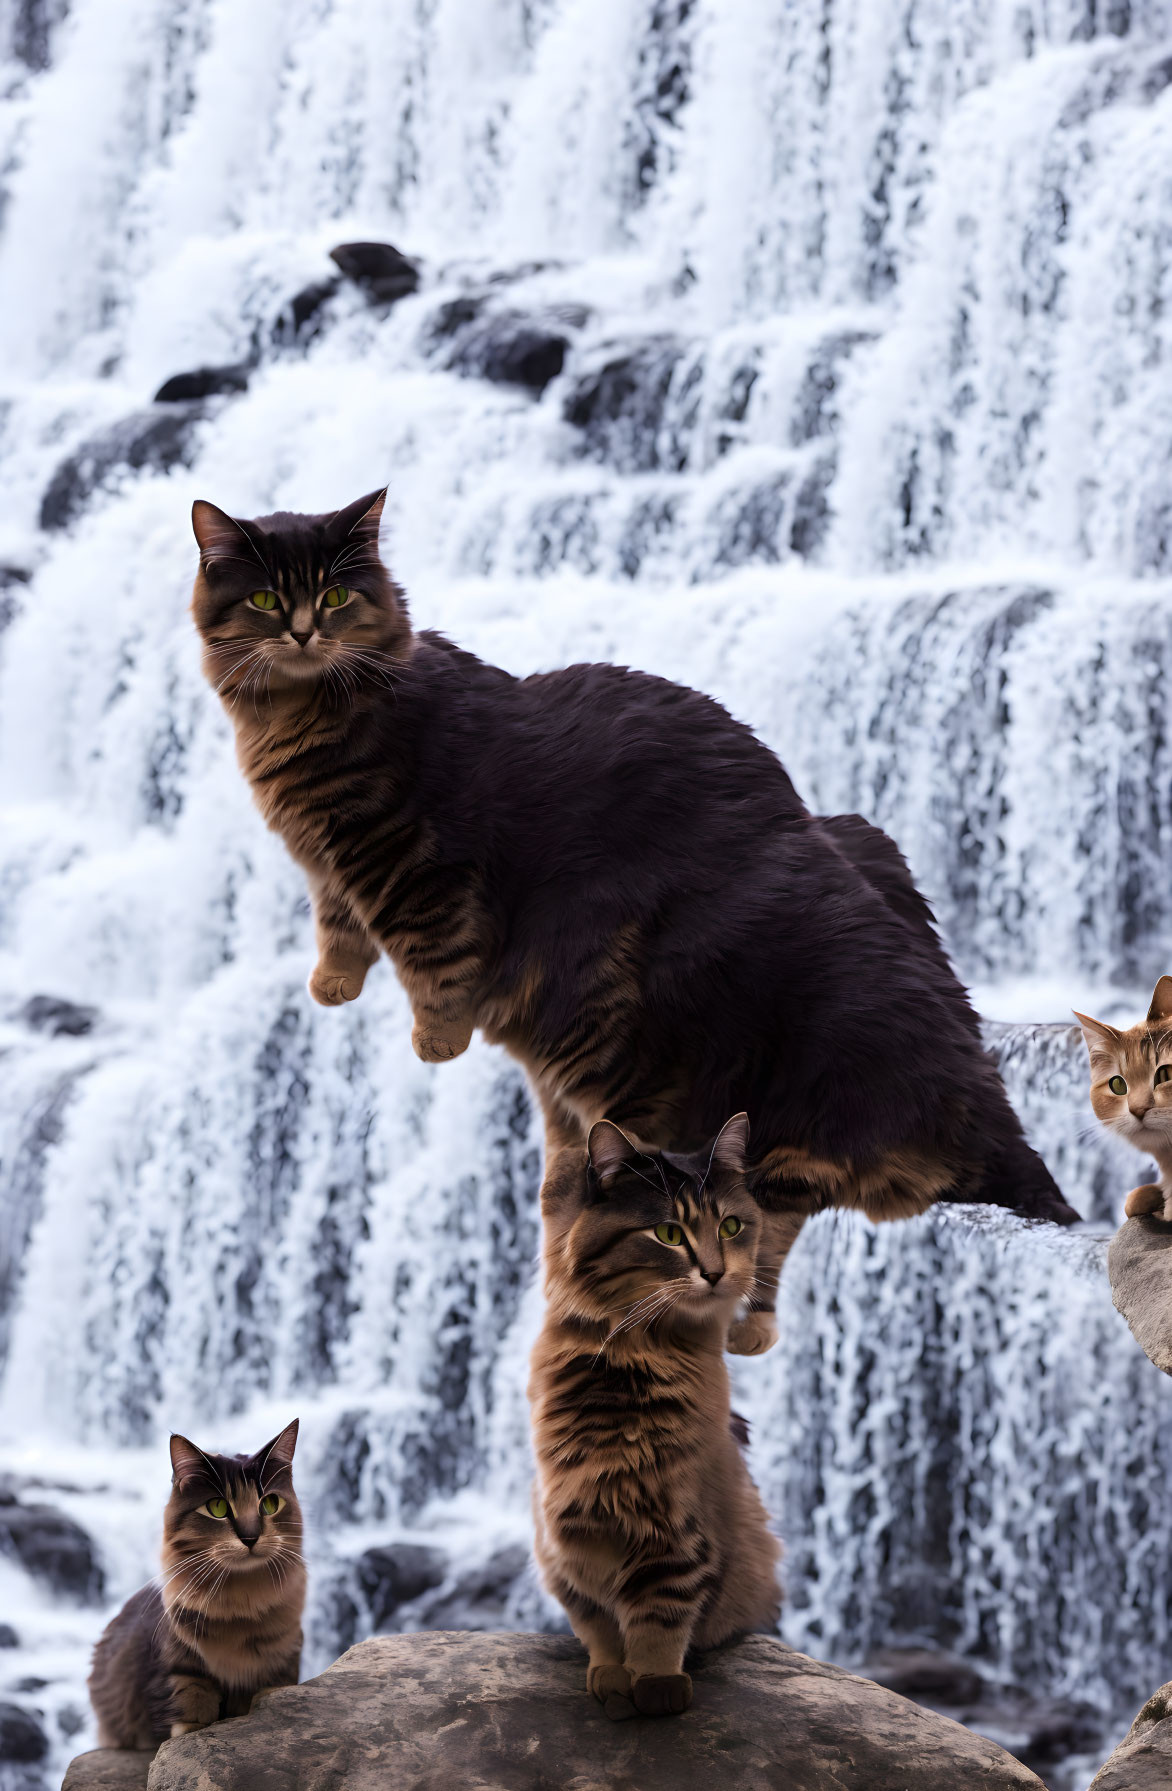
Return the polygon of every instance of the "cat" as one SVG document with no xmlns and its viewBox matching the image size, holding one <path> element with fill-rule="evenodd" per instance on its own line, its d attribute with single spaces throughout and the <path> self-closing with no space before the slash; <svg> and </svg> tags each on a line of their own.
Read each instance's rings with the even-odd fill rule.
<svg viewBox="0 0 1172 1791">
<path fill-rule="evenodd" d="M 537 1564 L 589 1654 L 587 1687 L 611 1716 L 679 1714 L 691 1703 L 688 1650 L 712 1648 L 747 1630 L 776 1627 L 780 1604 L 775 1572 L 780 1550 L 737 1443 L 744 1424 L 730 1412 L 724 1339 L 737 1304 L 752 1292 L 761 1218 L 745 1183 L 746 1115 L 728 1120 L 713 1144 L 695 1154 L 643 1154 L 622 1129 L 602 1119 L 589 1131 L 587 1177 L 582 1178 L 575 1150 L 564 1151 L 543 1192 L 546 1319 L 532 1355 L 530 1395 L 537 1476 L 534 1496 Z"/>
<path fill-rule="evenodd" d="M 164 1515 L 163 1577 L 134 1594 L 98 1639 L 88 1685 L 102 1747 L 146 1749 L 225 1717 L 246 1713 L 259 1689 L 298 1683 L 306 1579 L 301 1551 L 302 1522 L 291 1473 L 299 1421 L 295 1420 L 254 1456 L 227 1456 L 206 1452 L 180 1435 L 171 1436 L 172 1490 Z"/>
<path fill-rule="evenodd" d="M 1125 1216 L 1153 1215 L 1172 1222 L 1172 976 L 1164 975 L 1157 982 L 1146 1019 L 1131 1028 L 1120 1029 L 1075 1012 L 1089 1053 L 1091 1076 L 1090 1098 L 1094 1114 L 1105 1127 L 1155 1160 L 1161 1176 L 1158 1183 L 1141 1185 L 1127 1194 Z"/>
<path fill-rule="evenodd" d="M 381 950 L 389 955 L 412 1003 L 417 1055 L 437 1063 L 461 1054 L 476 1026 L 523 1064 L 544 1110 L 548 1162 L 607 1115 L 645 1148 L 695 1149 L 737 1107 L 753 1116 L 752 1192 L 771 1217 L 761 1244 L 757 1300 L 730 1333 L 730 1348 L 750 1354 L 772 1343 L 776 1274 L 806 1216 L 824 1206 L 857 1207 L 875 1219 L 916 1215 L 937 1200 L 990 1202 L 1067 1224 L 1079 1219 L 1023 1137 L 924 903 L 895 844 L 861 818 L 811 816 L 774 753 L 709 697 L 661 679 L 610 665 L 580 665 L 519 680 L 428 631 L 414 632 L 404 596 L 379 558 L 380 491 L 333 513 L 236 520 L 202 499 L 192 509 L 200 560 L 192 601 L 207 673 L 234 724 L 238 757 L 262 813 L 307 873 L 319 947 L 309 993 L 326 1005 L 355 999 Z"/>
</svg>

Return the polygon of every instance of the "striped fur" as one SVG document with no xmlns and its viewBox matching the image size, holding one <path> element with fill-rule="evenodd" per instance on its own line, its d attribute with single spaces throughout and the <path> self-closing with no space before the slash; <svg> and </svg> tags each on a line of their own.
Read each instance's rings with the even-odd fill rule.
<svg viewBox="0 0 1172 1791">
<path fill-rule="evenodd" d="M 301 1551 L 301 1514 L 292 1483 L 292 1463 L 298 1426 L 296 1420 L 252 1457 L 208 1454 L 181 1436 L 172 1437 L 173 1488 L 164 1516 L 163 1579 L 138 1591 L 108 1625 L 95 1649 L 89 1689 L 103 1747 L 146 1748 L 224 1717 L 246 1713 L 258 1689 L 298 1682 L 305 1575 Z M 279 1498 L 280 1508 L 271 1515 L 260 1508 L 265 1497 Z M 209 1499 L 228 1506 L 222 1517 L 209 1513 Z"/>
<path fill-rule="evenodd" d="M 414 1048 L 428 1062 L 458 1056 L 477 1027 L 520 1059 L 544 1107 L 550 1156 L 608 1115 L 649 1150 L 696 1149 L 735 1107 L 750 1111 L 754 1127 L 753 1193 L 773 1218 L 760 1252 L 758 1304 L 730 1333 L 730 1346 L 751 1353 L 772 1341 L 772 1283 L 805 1215 L 826 1206 L 851 1206 L 879 1220 L 919 1213 L 938 1199 L 988 1201 L 1069 1223 L 1076 1217 L 1029 1146 L 980 1041 L 979 1027 L 895 845 L 861 818 L 810 816 L 773 753 L 715 703 L 696 692 L 615 666 L 577 666 L 519 680 L 410 623 L 404 599 L 378 558 L 379 492 L 331 516 L 282 514 L 240 523 L 202 501 L 192 512 L 201 555 L 193 602 L 206 668 L 235 726 L 239 758 L 262 813 L 308 873 L 320 951 L 309 991 L 326 1005 L 354 999 L 381 950 L 389 955 L 414 1007 Z"/>
<path fill-rule="evenodd" d="M 774 1568 L 780 1551 L 737 1445 L 744 1421 L 732 1419 L 723 1350 L 736 1303 L 752 1293 L 761 1219 L 743 1180 L 744 1115 L 727 1123 L 714 1146 L 696 1156 L 642 1155 L 620 1130 L 603 1121 L 591 1130 L 588 1174 L 576 1149 L 566 1150 L 552 1169 L 543 1192 L 547 1318 L 533 1353 L 530 1392 L 536 1464 L 536 1553 L 544 1578 L 589 1652 L 587 1686 L 613 1716 L 674 1713 L 691 1702 L 688 1651 L 713 1647 L 746 1630 L 775 1625 L 779 1606 Z M 656 1226 L 676 1227 L 678 1244 L 661 1241 Z M 736 1237 L 719 1236 L 724 1222 L 740 1223 Z"/>
</svg>

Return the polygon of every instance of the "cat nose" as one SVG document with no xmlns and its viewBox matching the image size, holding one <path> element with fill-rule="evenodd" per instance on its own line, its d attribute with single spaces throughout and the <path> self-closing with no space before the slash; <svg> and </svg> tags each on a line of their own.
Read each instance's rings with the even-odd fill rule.
<svg viewBox="0 0 1172 1791">
<path fill-rule="evenodd" d="M 241 1541 L 251 1550 L 259 1539 L 259 1533 L 250 1533 L 238 1532 Z"/>
<path fill-rule="evenodd" d="M 1150 1104 L 1139 1105 L 1135 1105 L 1129 1102 L 1129 1110 L 1133 1117 L 1142 1120 L 1146 1114 L 1150 1109 Z"/>
<path fill-rule="evenodd" d="M 303 648 L 312 636 L 314 629 L 300 630 L 291 626 L 290 631 L 295 641 Z"/>
<path fill-rule="evenodd" d="M 715 1269 L 706 1269 L 701 1267 L 700 1272 L 703 1279 L 713 1286 L 722 1278 L 724 1272 L 723 1268 Z"/>
</svg>

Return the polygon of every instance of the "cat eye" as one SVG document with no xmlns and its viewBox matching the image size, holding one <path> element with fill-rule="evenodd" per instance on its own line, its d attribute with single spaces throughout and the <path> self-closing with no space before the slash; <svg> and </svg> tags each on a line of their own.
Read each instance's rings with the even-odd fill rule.
<svg viewBox="0 0 1172 1791">
<path fill-rule="evenodd" d="M 737 1235 L 743 1228 L 742 1222 L 734 1216 L 728 1216 L 721 1224 L 719 1228 L 719 1237 L 724 1238 L 731 1238 Z"/>
<path fill-rule="evenodd" d="M 1109 1079 L 1108 1083 L 1108 1087 L 1111 1092 L 1119 1096 L 1126 1094 L 1127 1090 L 1127 1084 L 1122 1076 L 1116 1075 Z"/>
<path fill-rule="evenodd" d="M 228 1514 L 228 1502 L 223 1498 L 215 1498 L 208 1500 L 204 1508 L 209 1516 L 218 1519 L 225 1519 Z"/>
<path fill-rule="evenodd" d="M 655 1226 L 655 1236 L 666 1245 L 679 1246 L 683 1240 L 683 1233 L 680 1226 L 672 1223 L 662 1223 Z"/>
<path fill-rule="evenodd" d="M 1172 1065 L 1161 1065 L 1157 1070 L 1154 1079 L 1154 1084 L 1157 1085 L 1172 1079 Z"/>
<path fill-rule="evenodd" d="M 278 600 L 276 594 L 271 591 L 255 591 L 250 596 L 249 601 L 255 607 L 263 611 L 272 611 L 277 605 Z"/>
<path fill-rule="evenodd" d="M 282 1499 L 278 1495 L 270 1494 L 263 1497 L 260 1502 L 260 1511 L 267 1516 L 275 1515 L 280 1509 L 283 1503 Z"/>
<path fill-rule="evenodd" d="M 351 594 L 348 588 L 340 587 L 335 587 L 326 592 L 324 599 L 325 605 L 332 608 L 341 607 L 347 603 Z"/>
</svg>

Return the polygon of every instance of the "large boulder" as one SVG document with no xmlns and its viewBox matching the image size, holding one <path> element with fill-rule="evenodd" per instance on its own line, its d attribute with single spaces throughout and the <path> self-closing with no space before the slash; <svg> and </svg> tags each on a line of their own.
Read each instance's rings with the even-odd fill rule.
<svg viewBox="0 0 1172 1791">
<path fill-rule="evenodd" d="M 62 1791 L 146 1791 L 151 1763 L 154 1757 L 154 1751 L 125 1750 L 105 1748 L 90 1751 L 76 1757 L 69 1765 L 62 1784 Z"/>
<path fill-rule="evenodd" d="M 65 528 L 81 514 L 92 495 L 110 479 L 130 471 L 170 472 L 174 467 L 190 465 L 194 457 L 197 426 L 207 414 L 203 400 L 158 405 L 135 412 L 91 436 L 57 467 L 41 501 L 40 525 L 46 532 Z"/>
<path fill-rule="evenodd" d="M 0 1703 L 0 1762 L 32 1763 L 42 1761 L 48 1750 L 48 1740 L 40 1723 L 31 1712 L 16 1704 L 5 1701 Z"/>
<path fill-rule="evenodd" d="M 1172 1783 L 1172 1683 L 1167 1683 L 1153 1695 L 1140 1711 L 1126 1737 L 1114 1751 L 1092 1781 L 1089 1791 L 1166 1791 Z"/>
<path fill-rule="evenodd" d="M 104 1591 L 104 1576 L 89 1534 L 71 1518 L 50 1505 L 21 1503 L 10 1488 L 0 1484 L 0 1553 L 16 1560 L 31 1575 L 56 1593 L 89 1604 L 100 1602 Z"/>
<path fill-rule="evenodd" d="M 1108 1255 L 1108 1272 L 1115 1306 L 1125 1318 L 1139 1346 L 1164 1373 L 1172 1374 L 1172 1224 L 1147 1216 L 1127 1219 L 1112 1241 Z"/>
<path fill-rule="evenodd" d="M 357 285 L 371 302 L 378 304 L 392 304 L 416 291 L 420 281 L 420 265 L 390 244 L 364 241 L 341 244 L 330 251 L 330 257 L 344 278 Z"/>
<path fill-rule="evenodd" d="M 682 1717 L 612 1723 L 584 1689 L 584 1655 L 573 1638 L 495 1633 L 428 1632 L 364 1641 L 316 1680 L 263 1695 L 249 1715 L 163 1744 L 149 1773 L 150 1791 L 349 1791 L 498 1791 L 546 1791 L 554 1785 L 581 1791 L 704 1791 L 731 1784 L 744 1791 L 929 1791 L 964 1787 L 964 1791 L 1041 1791 L 1041 1781 L 998 1746 L 876 1685 L 792 1651 L 773 1638 L 755 1636 L 710 1657 L 696 1669 L 694 1707 Z M 102 1783 L 73 1773 L 67 1791 Z"/>
</svg>

